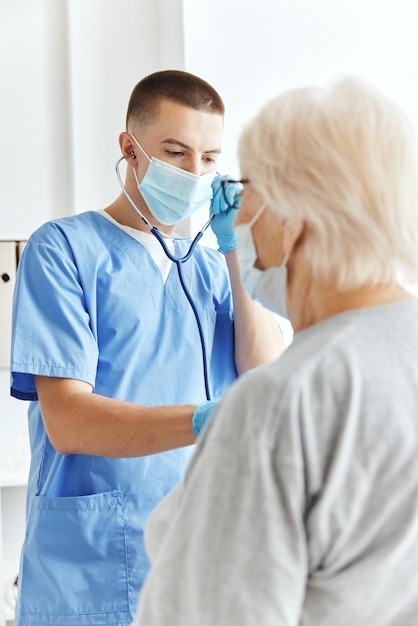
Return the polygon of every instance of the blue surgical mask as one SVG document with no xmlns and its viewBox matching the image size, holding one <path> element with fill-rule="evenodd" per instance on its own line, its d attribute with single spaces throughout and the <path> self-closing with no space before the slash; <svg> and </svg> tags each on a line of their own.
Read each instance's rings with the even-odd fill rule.
<svg viewBox="0 0 418 626">
<path fill-rule="evenodd" d="M 268 309 L 276 313 L 282 317 L 288 320 L 287 303 L 287 267 L 283 264 L 280 266 L 274 266 L 264 270 L 260 270 L 254 267 L 250 269 L 242 280 L 245 287 L 253 299 L 258 301 Z"/>
<path fill-rule="evenodd" d="M 212 172 L 201 176 L 194 174 L 153 157 L 150 159 L 137 140 L 133 137 L 138 146 L 150 162 L 144 177 L 138 184 L 138 188 L 155 219 L 160 223 L 166 225 L 173 225 L 188 217 L 211 200 L 213 193 L 211 184 L 217 172 Z"/>
<path fill-rule="evenodd" d="M 245 288 L 253 299 L 258 301 L 267 308 L 285 318 L 288 319 L 287 307 L 287 266 L 288 256 L 286 256 L 281 265 L 268 268 L 267 270 L 261 270 L 253 266 L 257 259 L 257 253 L 252 234 L 252 227 L 265 208 L 264 204 L 255 215 L 250 222 L 235 227 L 237 242 L 237 251 L 240 267 L 241 279 Z"/>
</svg>

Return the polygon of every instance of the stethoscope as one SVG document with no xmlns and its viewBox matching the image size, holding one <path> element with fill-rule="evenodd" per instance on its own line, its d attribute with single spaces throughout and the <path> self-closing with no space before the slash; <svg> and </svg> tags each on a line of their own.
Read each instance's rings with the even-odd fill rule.
<svg viewBox="0 0 418 626">
<path fill-rule="evenodd" d="M 120 174 L 120 162 L 129 157 L 125 155 L 116 160 L 116 174 L 123 193 L 135 211 L 160 243 L 166 256 L 176 265 L 181 286 L 186 297 L 193 311 L 196 321 L 199 334 L 202 352 L 203 369 L 205 390 L 207 400 L 211 400 L 207 362 L 207 353 L 203 331 L 196 306 L 185 283 L 182 268 L 182 264 L 189 260 L 193 254 L 195 247 L 209 226 L 214 216 L 212 214 L 208 220 L 194 238 L 186 254 L 182 257 L 176 257 L 168 248 L 164 240 L 164 236 L 157 227 L 152 225 L 146 217 L 142 213 L 135 203 L 126 189 Z"/>
</svg>

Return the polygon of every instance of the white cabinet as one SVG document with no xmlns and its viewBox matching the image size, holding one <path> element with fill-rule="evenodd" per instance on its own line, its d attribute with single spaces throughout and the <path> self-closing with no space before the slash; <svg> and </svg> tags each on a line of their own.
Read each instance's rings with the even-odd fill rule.
<svg viewBox="0 0 418 626">
<path fill-rule="evenodd" d="M 25 525 L 26 482 L 24 477 L 12 471 L 6 466 L 0 466 L 0 581 L 1 585 L 0 604 L 0 626 L 10 625 L 14 618 L 14 604 L 15 594 L 14 583 L 18 572 L 20 553 L 24 537 Z"/>
</svg>

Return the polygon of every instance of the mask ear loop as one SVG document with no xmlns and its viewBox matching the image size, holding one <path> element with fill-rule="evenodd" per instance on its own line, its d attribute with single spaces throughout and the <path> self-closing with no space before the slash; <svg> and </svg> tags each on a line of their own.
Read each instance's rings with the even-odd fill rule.
<svg viewBox="0 0 418 626">
<path fill-rule="evenodd" d="M 151 159 L 146 153 L 137 139 L 130 133 L 129 133 L 132 138 L 135 142 L 141 151 L 148 160 L 149 161 L 151 161 Z"/>
<path fill-rule="evenodd" d="M 247 226 L 251 229 L 256 222 L 267 207 L 267 203 L 263 203 L 256 213 L 248 223 L 247 222 Z M 290 252 L 286 252 L 288 253 L 284 253 L 284 256 L 282 261 L 279 267 L 282 268 L 286 268 L 290 256 Z"/>
<path fill-rule="evenodd" d="M 251 229 L 253 225 L 254 225 L 259 218 L 263 212 L 267 207 L 267 203 L 263 203 L 256 213 L 253 217 L 248 224 Z M 286 268 L 290 256 L 290 252 L 286 252 L 288 253 L 284 253 L 284 256 L 282 261 L 279 267 L 284 268 Z"/>
<path fill-rule="evenodd" d="M 135 211 L 151 231 L 153 226 L 141 212 L 138 208 L 133 200 L 125 188 L 125 187 L 120 174 L 119 167 L 121 161 L 129 157 L 131 155 L 125 155 L 121 157 L 116 161 L 116 166 L 115 166 L 117 177 L 123 193 Z M 135 168 L 133 170 L 136 176 Z"/>
<path fill-rule="evenodd" d="M 135 168 L 133 168 L 133 172 L 137 186 L 139 185 L 139 182 Z"/>
<path fill-rule="evenodd" d="M 267 207 L 267 203 L 263 203 L 256 213 L 247 224 L 248 227 L 250 228 L 254 227 L 253 226 Z"/>
<path fill-rule="evenodd" d="M 285 252 L 282 262 L 279 267 L 284 268 L 286 268 L 290 255 L 290 252 L 286 253 Z"/>
</svg>

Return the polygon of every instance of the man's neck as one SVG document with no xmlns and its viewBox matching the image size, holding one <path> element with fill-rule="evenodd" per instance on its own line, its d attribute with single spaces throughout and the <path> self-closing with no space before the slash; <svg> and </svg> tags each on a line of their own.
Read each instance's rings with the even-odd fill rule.
<svg viewBox="0 0 418 626">
<path fill-rule="evenodd" d="M 120 195 L 112 204 L 105 208 L 105 211 L 120 224 L 145 232 L 151 232 L 149 227 L 135 210 L 123 192 Z M 167 226 L 157 223 L 153 216 L 143 202 L 140 202 L 130 194 L 133 201 L 144 216 L 153 226 L 155 225 L 163 234 L 172 235 L 175 229 L 175 225 L 171 226 Z"/>
</svg>

